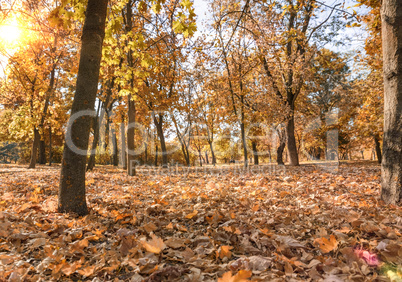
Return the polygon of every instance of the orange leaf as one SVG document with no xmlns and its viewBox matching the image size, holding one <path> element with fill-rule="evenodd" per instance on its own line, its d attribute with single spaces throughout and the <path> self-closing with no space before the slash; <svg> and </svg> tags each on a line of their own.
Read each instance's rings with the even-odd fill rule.
<svg viewBox="0 0 402 282">
<path fill-rule="evenodd" d="M 218 282 L 240 282 L 249 281 L 248 278 L 250 278 L 252 275 L 252 271 L 245 270 L 241 270 L 234 276 L 232 276 L 232 274 L 230 271 L 223 274 L 222 278 L 218 278 Z"/>
<path fill-rule="evenodd" d="M 230 246 L 221 246 L 220 253 L 220 257 L 222 260 L 225 256 L 226 257 L 230 258 L 232 254 L 230 250 L 234 248 Z"/>
<path fill-rule="evenodd" d="M 337 248 L 338 243 L 334 235 L 331 235 L 329 240 L 324 237 L 315 239 L 314 242 L 315 245 L 318 244 L 320 248 L 323 253 L 328 253 L 333 250 Z"/>
<path fill-rule="evenodd" d="M 197 212 L 199 211 L 195 210 L 191 213 L 189 214 L 184 218 L 191 219 L 199 213 Z"/>
<path fill-rule="evenodd" d="M 152 233 L 151 235 L 152 239 L 150 241 L 142 242 L 143 247 L 149 252 L 156 253 L 154 254 L 159 254 L 162 250 L 166 248 L 166 246 L 161 238 L 158 237 Z"/>
</svg>

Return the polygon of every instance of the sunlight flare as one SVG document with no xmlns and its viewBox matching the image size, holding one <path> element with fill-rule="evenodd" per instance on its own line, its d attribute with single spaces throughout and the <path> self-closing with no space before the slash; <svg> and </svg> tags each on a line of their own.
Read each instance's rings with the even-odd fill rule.
<svg viewBox="0 0 402 282">
<path fill-rule="evenodd" d="M 0 41 L 8 47 L 14 47 L 21 35 L 21 30 L 18 25 L 18 23 L 16 19 L 14 19 L 10 21 L 1 25 L 0 26 Z"/>
</svg>

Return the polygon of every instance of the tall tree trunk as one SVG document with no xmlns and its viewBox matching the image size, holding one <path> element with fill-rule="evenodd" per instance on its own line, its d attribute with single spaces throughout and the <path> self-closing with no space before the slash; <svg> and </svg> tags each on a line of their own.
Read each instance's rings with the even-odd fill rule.
<svg viewBox="0 0 402 282">
<path fill-rule="evenodd" d="M 127 156 L 127 174 L 131 176 L 137 175 L 136 174 L 135 167 L 135 157 L 134 153 L 135 147 L 135 130 L 134 126 L 135 122 L 135 101 L 131 99 L 131 95 L 129 95 L 128 98 L 128 118 L 127 139 L 127 147 L 128 151 Z"/>
<path fill-rule="evenodd" d="M 114 125 L 111 130 L 112 138 L 112 145 L 113 150 L 112 155 L 112 162 L 113 166 L 118 166 L 119 162 L 118 157 L 118 151 L 117 140 L 116 131 L 114 127 Z"/>
<path fill-rule="evenodd" d="M 166 146 L 164 134 L 163 129 L 163 116 L 162 114 L 158 114 L 159 118 L 159 121 L 155 115 L 154 116 L 154 122 L 160 142 L 162 153 L 162 165 L 163 167 L 167 167 L 168 166 L 168 162 Z"/>
<path fill-rule="evenodd" d="M 380 138 L 379 134 L 378 134 L 374 135 L 374 137 L 375 147 L 377 158 L 378 163 L 381 164 L 382 160 L 382 155 L 380 142 Z"/>
<path fill-rule="evenodd" d="M 96 116 L 93 119 L 93 123 L 92 127 L 94 132 L 93 133 L 94 137 L 93 138 L 90 155 L 87 166 L 86 170 L 88 171 L 92 171 L 95 166 L 96 154 L 96 150 L 99 143 L 100 128 L 99 128 L 101 123 L 102 123 L 104 112 L 101 108 L 101 102 L 99 99 L 98 104 L 98 108 Z M 100 116 L 99 115 L 99 111 L 101 111 Z"/>
<path fill-rule="evenodd" d="M 50 125 L 49 127 L 49 166 L 53 165 L 52 164 L 52 131 Z"/>
<path fill-rule="evenodd" d="M 277 149 L 277 164 L 280 165 L 284 165 L 283 157 L 283 153 L 286 145 L 286 130 L 282 127 L 284 126 L 279 125 L 276 129 L 277 134 L 278 138 L 279 145 Z"/>
<path fill-rule="evenodd" d="M 102 55 L 102 47 L 105 30 L 105 21 L 106 17 L 108 0 L 88 0 L 84 25 L 81 40 L 81 50 L 78 74 L 77 76 L 76 89 L 71 111 L 71 117 L 67 129 L 62 163 L 59 192 L 58 197 L 58 212 L 73 212 L 79 215 L 86 215 L 88 212 L 86 201 L 85 184 L 85 172 L 89 135 L 92 116 L 88 116 L 88 111 L 93 112 L 98 85 L 100 63 Z M 81 116 L 73 121 L 77 114 Z M 71 147 L 75 144 L 75 148 Z"/>
<path fill-rule="evenodd" d="M 148 144 L 149 143 L 145 142 L 144 158 L 144 164 L 146 165 L 148 162 Z"/>
<path fill-rule="evenodd" d="M 38 129 L 36 128 L 34 128 L 34 137 L 32 146 L 31 151 L 31 156 L 30 163 L 28 168 L 35 168 L 36 164 L 37 154 L 40 141 L 40 134 Z"/>
<path fill-rule="evenodd" d="M 207 142 L 209 143 L 212 157 L 212 163 L 215 167 L 216 163 L 216 158 L 214 152 L 213 146 L 213 142 Z"/>
<path fill-rule="evenodd" d="M 277 164 L 280 165 L 284 165 L 283 157 L 283 153 L 285 148 L 286 143 L 283 141 L 284 142 L 280 142 L 280 144 L 277 149 Z"/>
<path fill-rule="evenodd" d="M 46 164 L 46 147 L 45 140 L 43 140 L 41 139 L 39 143 L 39 158 L 38 163 L 44 165 L 42 164 Z M 43 139 L 43 136 L 42 137 Z"/>
<path fill-rule="evenodd" d="M 202 155 L 201 150 L 198 150 L 199 156 L 199 161 L 201 168 L 202 166 Z"/>
<path fill-rule="evenodd" d="M 383 145 L 382 168 L 382 183 L 381 198 L 388 204 L 402 204 L 402 2 L 399 0 L 383 0 L 381 9 L 382 17 L 382 29 L 384 81 L 384 130 Z"/>
<path fill-rule="evenodd" d="M 259 165 L 259 159 L 257 147 L 257 143 L 256 142 L 252 142 L 252 146 L 254 161 L 254 165 Z"/>
<path fill-rule="evenodd" d="M 120 130 L 121 148 L 121 156 L 120 161 L 121 159 L 121 165 L 124 170 L 128 169 L 127 168 L 127 164 L 126 147 L 126 136 L 124 120 L 123 120 L 120 125 Z"/>
<path fill-rule="evenodd" d="M 286 125 L 287 141 L 288 154 L 290 162 L 290 165 L 294 166 L 298 166 L 299 162 L 297 150 L 295 135 L 294 111 L 294 107 L 293 106 L 291 110 L 292 111 L 291 115 L 287 121 Z"/>
<path fill-rule="evenodd" d="M 156 145 L 155 152 L 155 156 L 154 165 L 157 166 L 158 164 L 158 145 Z"/>
<path fill-rule="evenodd" d="M 134 97 L 130 94 L 128 97 L 128 116 L 127 139 L 127 174 L 133 177 L 136 173 L 135 168 L 135 158 L 134 154 L 135 146 L 135 109 L 135 102 L 133 99 Z M 129 0 L 126 4 L 126 33 L 131 32 L 133 27 L 132 22 L 132 9 L 133 1 Z M 132 68 L 133 68 L 133 58 L 131 49 L 130 48 L 127 54 L 127 58 L 128 64 L 131 70 L 132 77 L 130 82 L 131 84 L 131 89 L 135 88 L 134 87 L 134 76 Z"/>
</svg>

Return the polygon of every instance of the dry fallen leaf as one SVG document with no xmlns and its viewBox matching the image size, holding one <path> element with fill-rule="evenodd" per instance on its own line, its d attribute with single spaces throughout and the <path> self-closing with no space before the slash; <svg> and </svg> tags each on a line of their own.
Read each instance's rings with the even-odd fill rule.
<svg viewBox="0 0 402 282">
<path fill-rule="evenodd" d="M 148 241 L 143 241 L 142 244 L 145 249 L 149 252 L 153 253 L 158 254 L 163 250 L 167 247 L 166 246 L 161 238 L 158 237 L 152 233 L 151 232 L 151 237 L 152 239 Z"/>
<path fill-rule="evenodd" d="M 323 253 L 328 253 L 336 249 L 338 245 L 338 243 L 334 235 L 331 235 L 329 240 L 324 237 L 315 239 L 314 242 L 314 244 L 318 244 L 320 248 Z"/>
</svg>

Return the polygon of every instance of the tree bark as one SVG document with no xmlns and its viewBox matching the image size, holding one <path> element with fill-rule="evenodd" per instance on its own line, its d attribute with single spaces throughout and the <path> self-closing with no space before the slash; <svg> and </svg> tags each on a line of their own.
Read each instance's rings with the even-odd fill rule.
<svg viewBox="0 0 402 282">
<path fill-rule="evenodd" d="M 211 142 L 209 142 L 211 152 L 212 158 L 212 163 L 215 167 L 216 163 L 216 159 L 213 148 L 213 143 Z"/>
<path fill-rule="evenodd" d="M 105 30 L 105 24 L 108 0 L 89 0 L 87 6 L 85 20 L 81 40 L 81 50 L 78 74 L 77 76 L 76 89 L 71 111 L 71 115 L 79 114 L 83 111 L 88 111 L 93 112 L 98 85 L 100 63 L 102 55 L 102 47 Z M 92 117 L 87 115 L 82 116 L 74 121 L 70 119 L 67 129 L 62 164 L 58 200 L 58 212 L 73 212 L 79 215 L 84 215 L 88 214 L 88 210 L 86 202 L 85 183 L 85 171 L 90 127 Z M 76 148 L 71 147 L 73 143 Z"/>
<path fill-rule="evenodd" d="M 290 165 L 294 166 L 298 166 L 299 162 L 297 150 L 295 135 L 294 112 L 293 114 L 294 109 L 292 109 L 292 111 L 291 115 L 287 121 L 286 126 L 287 140 L 287 144 L 289 160 Z"/>
<path fill-rule="evenodd" d="M 116 131 L 113 123 L 113 126 L 111 130 L 112 140 L 112 145 L 113 150 L 112 155 L 112 162 L 113 166 L 118 166 L 119 161 L 118 158 L 118 151 L 117 140 Z"/>
<path fill-rule="evenodd" d="M 374 137 L 375 147 L 377 158 L 378 163 L 381 164 L 382 160 L 382 155 L 380 142 L 380 138 L 379 134 L 376 134 Z"/>
<path fill-rule="evenodd" d="M 384 77 L 384 130 L 383 145 L 382 168 L 382 183 L 381 198 L 388 204 L 402 204 L 402 2 L 399 0 L 383 0 L 381 9 L 382 19 L 383 63 Z"/>
<path fill-rule="evenodd" d="M 52 164 L 52 131 L 50 126 L 49 128 L 49 166 L 53 165 Z"/>
<path fill-rule="evenodd" d="M 283 157 L 283 153 L 285 148 L 286 143 L 284 142 L 280 142 L 280 144 L 277 149 L 277 164 L 280 165 L 284 165 Z"/>
<path fill-rule="evenodd" d="M 120 125 L 120 130 L 121 148 L 121 156 L 120 161 L 121 159 L 121 164 L 122 168 L 126 170 L 127 168 L 127 164 L 126 159 L 127 161 L 126 150 L 126 136 L 124 120 L 123 120 Z"/>
<path fill-rule="evenodd" d="M 257 147 L 257 143 L 256 142 L 252 142 L 252 146 L 254 161 L 254 165 L 259 165 L 259 159 Z"/>
<path fill-rule="evenodd" d="M 34 128 L 34 138 L 31 150 L 31 156 L 30 163 L 28 168 L 31 169 L 31 168 L 35 168 L 36 164 L 38 148 L 40 141 L 40 134 L 38 129 L 36 128 Z"/>
<path fill-rule="evenodd" d="M 157 166 L 158 164 L 158 147 L 156 144 L 155 154 L 155 158 L 154 165 Z"/>
<path fill-rule="evenodd" d="M 46 147 L 45 140 L 43 140 L 41 139 L 39 143 L 39 158 L 38 163 L 44 165 L 42 164 L 46 164 Z"/>
<path fill-rule="evenodd" d="M 88 171 L 92 171 L 95 166 L 96 149 L 98 145 L 99 141 L 100 129 L 100 124 L 102 123 L 104 112 L 103 110 L 100 110 L 101 106 L 101 102 L 99 99 L 98 104 L 98 111 L 96 117 L 93 118 L 93 125 L 92 127 L 94 132 L 93 133 L 94 136 L 91 148 L 91 151 L 86 170 Z M 100 116 L 99 115 L 99 111 L 101 111 Z"/>
<path fill-rule="evenodd" d="M 131 95 L 129 95 L 128 98 L 128 118 L 127 139 L 127 147 L 128 151 L 127 158 L 127 174 L 131 176 L 132 176 L 136 175 L 135 166 L 135 158 L 134 154 L 135 146 L 135 130 L 134 126 L 135 122 L 135 103 L 136 102 L 131 99 Z"/>
<path fill-rule="evenodd" d="M 159 118 L 159 121 L 156 116 L 153 117 L 155 126 L 156 127 L 158 136 L 160 140 L 160 142 L 162 153 L 162 165 L 163 167 L 167 167 L 168 166 L 168 162 L 166 146 L 164 134 L 163 129 L 163 116 L 162 114 L 158 114 Z"/>
</svg>

